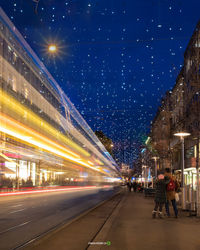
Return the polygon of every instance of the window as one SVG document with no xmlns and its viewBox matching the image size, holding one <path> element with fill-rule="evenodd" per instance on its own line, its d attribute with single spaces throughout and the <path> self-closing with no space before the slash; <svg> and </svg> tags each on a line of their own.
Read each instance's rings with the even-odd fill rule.
<svg viewBox="0 0 200 250">
<path fill-rule="evenodd" d="M 186 150 L 186 158 L 188 159 L 194 157 L 194 147 L 190 147 L 190 148 Z"/>
<path fill-rule="evenodd" d="M 187 73 L 192 65 L 192 62 L 189 58 L 186 63 L 186 71 Z"/>
<path fill-rule="evenodd" d="M 17 91 L 17 87 L 16 78 L 11 72 L 8 72 L 8 76 L 7 81 L 8 83 L 15 92 Z"/>
<path fill-rule="evenodd" d="M 16 78 L 17 77 L 13 76 L 12 81 L 12 88 L 16 93 L 17 89 L 17 85 Z"/>
<path fill-rule="evenodd" d="M 28 98 L 28 90 L 29 89 L 25 88 L 25 98 Z"/>
<path fill-rule="evenodd" d="M 200 41 L 196 41 L 195 46 L 196 48 L 200 48 Z"/>
</svg>

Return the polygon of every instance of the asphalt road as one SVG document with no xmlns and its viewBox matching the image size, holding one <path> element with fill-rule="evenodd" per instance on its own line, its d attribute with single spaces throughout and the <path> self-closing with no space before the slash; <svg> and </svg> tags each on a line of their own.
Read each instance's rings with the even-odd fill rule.
<svg viewBox="0 0 200 250">
<path fill-rule="evenodd" d="M 35 194 L 12 196 L 0 197 L 0 249 L 13 249 L 37 236 L 64 221 L 69 221 L 100 202 L 112 196 L 114 192 L 113 188 L 95 188 L 90 190 L 68 191 L 61 191 Z"/>
</svg>

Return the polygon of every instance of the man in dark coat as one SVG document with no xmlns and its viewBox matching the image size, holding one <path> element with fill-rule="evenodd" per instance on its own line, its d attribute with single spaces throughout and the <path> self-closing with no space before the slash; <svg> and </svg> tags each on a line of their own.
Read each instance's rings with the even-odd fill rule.
<svg viewBox="0 0 200 250">
<path fill-rule="evenodd" d="M 167 200 L 165 204 L 166 212 L 168 217 L 170 217 L 169 203 L 171 202 L 174 210 L 175 218 L 178 218 L 178 211 L 175 196 L 176 192 L 178 191 L 180 187 L 178 182 L 174 176 L 172 174 L 170 168 L 166 168 L 165 170 L 165 174 L 164 175 L 168 177 L 170 180 L 170 182 L 166 189 Z M 171 183 L 171 188 L 170 186 Z"/>
<path fill-rule="evenodd" d="M 155 192 L 155 197 L 154 202 L 155 200 L 155 206 L 153 211 L 152 212 L 152 217 L 155 219 L 158 208 L 159 208 L 158 216 L 161 218 L 163 217 L 162 214 L 162 209 L 167 200 L 166 193 L 166 186 L 170 181 L 169 177 L 162 175 L 164 174 L 159 174 L 157 180 L 156 179 Z"/>
</svg>

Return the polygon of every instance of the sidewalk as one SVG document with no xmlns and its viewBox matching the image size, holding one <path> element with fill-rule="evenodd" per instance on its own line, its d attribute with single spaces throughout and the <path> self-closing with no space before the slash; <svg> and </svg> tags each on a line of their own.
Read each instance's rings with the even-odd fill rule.
<svg viewBox="0 0 200 250">
<path fill-rule="evenodd" d="M 99 235 L 95 239 L 96 242 L 101 242 L 111 241 L 110 250 L 130 250 L 134 249 L 141 250 L 167 250 L 171 249 L 182 250 L 200 250 L 200 219 L 193 217 L 188 217 L 188 213 L 180 211 L 178 219 L 172 217 L 170 218 L 158 219 L 160 218 L 152 219 L 151 214 L 153 207 L 153 198 L 144 198 L 144 194 L 127 193 L 122 202 L 115 211 Z M 92 246 L 88 249 L 104 249 L 105 246 L 98 247 Z M 172 207 L 170 207 L 171 213 L 173 215 Z"/>
<path fill-rule="evenodd" d="M 115 201 L 116 207 L 112 213 L 113 203 L 109 202 L 75 222 L 40 241 L 32 247 L 29 246 L 28 249 L 69 250 L 82 250 L 87 249 L 92 250 L 103 249 L 130 250 L 134 249 L 139 250 L 167 250 L 171 249 L 176 250 L 200 250 L 200 219 L 193 217 L 187 217 L 188 213 L 182 212 L 181 211 L 179 219 L 171 218 L 157 219 L 152 219 L 151 214 L 154 204 L 152 198 L 145 198 L 143 194 L 138 194 L 133 192 L 131 193 L 125 193 L 121 201 Z M 110 241 L 112 245 L 87 245 L 87 242 L 92 242 L 94 244 L 98 242 L 106 242 Z M 103 226 L 99 225 L 105 220 L 109 210 L 112 214 Z M 99 232 L 95 238 L 95 236 L 97 231 Z"/>
</svg>

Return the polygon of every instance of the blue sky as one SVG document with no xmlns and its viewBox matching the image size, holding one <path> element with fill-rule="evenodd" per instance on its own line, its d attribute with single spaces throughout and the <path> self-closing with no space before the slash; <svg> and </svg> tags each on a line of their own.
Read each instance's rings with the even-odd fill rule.
<svg viewBox="0 0 200 250">
<path fill-rule="evenodd" d="M 109 0 L 93 0 L 39 1 L 37 12 L 35 8 L 36 4 L 33 0 L 1 0 L 1 6 L 11 19 L 33 49 L 86 120 L 93 130 L 101 130 L 109 137 L 122 149 L 128 152 L 125 162 L 132 162 L 137 155 L 142 138 L 149 131 L 150 123 L 154 116 L 161 100 L 167 90 L 171 89 L 182 66 L 184 58 L 184 52 L 191 36 L 199 19 L 200 1 L 194 0 Z M 53 57 L 47 53 L 47 46 L 52 42 L 59 45 L 59 53 Z"/>
</svg>

